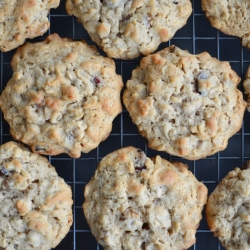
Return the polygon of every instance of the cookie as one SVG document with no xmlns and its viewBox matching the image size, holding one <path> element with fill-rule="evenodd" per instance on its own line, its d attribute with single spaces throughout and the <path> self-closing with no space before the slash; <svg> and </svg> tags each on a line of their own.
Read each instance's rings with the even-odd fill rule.
<svg viewBox="0 0 250 250">
<path fill-rule="evenodd" d="M 100 56 L 96 49 L 87 45 L 83 42 L 60 38 L 56 33 L 47 37 L 45 41 L 33 44 L 28 43 L 18 49 L 12 60 L 11 64 L 14 72 L 13 76 L 8 83 L 0 98 L 0 103 L 5 119 L 10 124 L 10 131 L 13 137 L 31 146 L 33 151 L 44 154 L 57 155 L 55 154 L 66 153 L 72 157 L 80 157 L 81 152 L 88 152 L 97 147 L 102 140 L 106 139 L 112 128 L 113 119 L 121 112 L 120 92 L 123 85 L 121 76 L 116 74 L 115 69 L 115 64 L 113 60 Z"/>
<path fill-rule="evenodd" d="M 250 67 L 249 67 L 246 73 L 246 78 L 243 83 L 244 89 L 245 89 L 245 93 L 247 96 L 248 97 L 247 102 L 247 108 L 250 113 Z"/>
<path fill-rule="evenodd" d="M 47 159 L 37 154 L 31 153 L 28 149 L 21 145 L 13 142 L 8 142 L 0 147 L 0 214 L 1 218 L 0 223 L 0 249 L 11 250 L 33 250 L 48 250 L 57 246 L 68 232 L 72 223 L 72 211 L 71 207 L 73 202 L 71 198 L 72 196 L 71 188 L 65 183 L 63 179 L 58 176 L 53 166 L 50 165 Z"/>
<path fill-rule="evenodd" d="M 186 158 L 190 160 L 194 160 L 206 157 L 226 148 L 229 138 L 237 132 L 241 127 L 246 104 L 243 99 L 242 94 L 237 88 L 240 79 L 236 73 L 232 70 L 228 62 L 221 62 L 214 58 L 205 52 L 197 55 L 193 55 L 174 46 L 172 46 L 154 54 L 150 55 L 142 59 L 139 66 L 132 72 L 132 77 L 127 83 L 127 88 L 124 93 L 123 100 L 128 111 L 142 136 L 146 137 L 149 147 L 161 151 L 165 151 L 170 154 Z"/>
<path fill-rule="evenodd" d="M 209 197 L 206 209 L 206 214 L 207 220 L 210 230 L 214 232 L 214 236 L 218 237 L 223 246 L 228 250 L 243 249 L 250 249 L 250 186 L 250 162 L 248 162 L 245 167 L 247 169 L 241 170 L 237 167 L 227 175 L 219 184 L 214 191 Z"/>
<path fill-rule="evenodd" d="M 61 0 L 1 0 L 0 3 L 0 50 L 4 51 L 8 51 L 15 48 L 24 43 L 26 38 L 32 38 L 43 35 L 50 27 L 50 23 L 47 16 L 51 8 L 57 8 Z"/>
<path fill-rule="evenodd" d="M 195 243 L 195 236 L 196 230 L 202 217 L 201 214 L 203 207 L 207 199 L 207 189 L 202 183 L 197 180 L 191 172 L 187 170 L 187 165 L 180 163 L 171 163 L 159 156 L 151 159 L 146 157 L 145 153 L 140 150 L 133 147 L 127 147 L 116 151 L 103 158 L 90 182 L 86 185 L 84 194 L 85 198 L 83 206 L 85 216 L 92 232 L 96 239 L 106 250 L 137 249 L 150 249 L 179 250 L 186 249 Z"/>
<path fill-rule="evenodd" d="M 134 0 L 130 1 L 124 0 L 67 0 L 66 7 L 68 14 L 76 16 L 90 35 L 91 39 L 95 42 L 106 52 L 108 56 L 113 58 L 132 59 L 137 57 L 141 54 L 147 55 L 155 51 L 161 42 L 165 42 L 169 40 L 173 37 L 177 30 L 184 26 L 192 12 L 192 8 L 190 0 L 170 0 L 166 1 L 158 0 L 153 1 L 149 0 Z"/>
<path fill-rule="evenodd" d="M 229 35 L 236 36 L 242 38 L 242 45 L 246 47 L 250 48 L 250 25 L 249 27 L 250 19 L 250 2 L 247 0 L 221 0 L 217 1 L 213 0 L 202 0 L 202 7 L 205 12 L 206 17 L 208 18 L 212 26 Z"/>
</svg>

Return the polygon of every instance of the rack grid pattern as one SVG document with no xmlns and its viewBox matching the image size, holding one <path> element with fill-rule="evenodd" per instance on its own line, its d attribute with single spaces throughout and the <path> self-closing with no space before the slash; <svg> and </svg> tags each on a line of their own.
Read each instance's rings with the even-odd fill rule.
<svg viewBox="0 0 250 250">
<path fill-rule="evenodd" d="M 82 212 L 83 194 L 84 187 L 93 175 L 96 168 L 102 157 L 115 150 L 122 147 L 131 145 L 140 148 L 146 152 L 149 157 L 154 156 L 158 154 L 167 159 L 172 160 L 177 160 L 188 164 L 190 170 L 194 173 L 198 180 L 202 181 L 209 188 L 209 194 L 212 192 L 218 183 L 228 172 L 236 167 L 241 167 L 250 157 L 250 114 L 246 112 L 244 118 L 244 122 L 241 130 L 234 136 L 229 141 L 227 149 L 210 157 L 196 161 L 190 161 L 176 157 L 171 156 L 167 153 L 159 152 L 148 148 L 146 141 L 143 137 L 138 134 L 136 126 L 132 122 L 127 111 L 123 108 L 122 112 L 115 120 L 113 124 L 113 129 L 108 139 L 100 144 L 98 148 L 87 154 L 83 154 L 79 159 L 73 159 L 64 154 L 55 157 L 47 156 L 53 166 L 55 166 L 58 173 L 72 187 L 74 203 L 73 209 L 74 217 L 74 222 L 69 233 L 61 243 L 54 249 L 59 250 L 104 250 L 97 243 L 90 231 Z M 240 39 L 226 35 L 213 28 L 205 17 L 201 7 L 201 0 L 192 0 L 193 8 L 193 13 L 190 17 L 186 25 L 180 30 L 176 34 L 170 42 L 161 44 L 158 50 L 173 44 L 192 53 L 200 53 L 204 51 L 208 52 L 213 56 L 223 61 L 229 61 L 232 67 L 243 80 L 250 61 L 250 51 L 242 47 Z M 69 37 L 78 40 L 86 40 L 89 44 L 93 44 L 87 33 L 77 19 L 68 15 L 65 10 L 65 4 L 66 0 L 61 0 L 60 6 L 56 10 L 52 10 L 49 17 L 51 22 L 50 30 L 44 35 L 31 41 L 42 41 L 48 34 L 57 33 L 62 37 Z M 220 250 L 224 249 L 209 230 L 203 213 L 203 219 L 197 231 L 197 243 L 189 249 L 196 250 Z M 0 82 L 2 91 L 12 75 L 10 62 L 15 50 L 7 53 L 0 53 Z M 125 84 L 130 77 L 132 70 L 138 65 L 141 58 L 128 61 L 116 60 L 117 73 L 122 75 Z M 0 143 L 2 144 L 12 139 L 9 133 L 9 128 L 1 112 L 0 121 Z M 243 92 L 242 82 L 239 87 Z M 100 54 L 105 54 L 101 50 Z"/>
</svg>

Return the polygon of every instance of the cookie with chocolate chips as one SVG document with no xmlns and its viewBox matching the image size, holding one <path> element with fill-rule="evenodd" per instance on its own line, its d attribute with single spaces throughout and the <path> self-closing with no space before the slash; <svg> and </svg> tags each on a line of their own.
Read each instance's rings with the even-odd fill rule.
<svg viewBox="0 0 250 250">
<path fill-rule="evenodd" d="M 169 1 L 157 0 L 153 1 L 149 0 L 67 0 L 66 7 L 68 13 L 77 17 L 89 34 L 92 40 L 98 44 L 107 54 L 111 58 L 132 59 L 137 57 L 142 54 L 147 55 L 155 51 L 161 42 L 165 42 L 169 40 L 173 37 L 177 30 L 184 26 L 192 11 L 191 0 L 167 0 Z"/>
<path fill-rule="evenodd" d="M 250 249 L 250 176 L 250 161 L 248 161 L 242 169 L 236 168 L 228 173 L 226 177 L 221 181 L 209 197 L 206 209 L 206 215 L 209 228 L 220 241 L 227 250 L 244 249 Z"/>
<path fill-rule="evenodd" d="M 243 83 L 244 89 L 245 89 L 245 93 L 247 96 L 247 109 L 250 113 L 250 67 L 248 67 L 248 69 L 246 73 L 246 77 Z"/>
<path fill-rule="evenodd" d="M 197 55 L 193 55 L 174 46 L 172 46 L 154 54 L 150 55 L 142 59 L 139 66 L 132 72 L 132 77 L 127 83 L 123 98 L 124 103 L 139 131 L 148 141 L 149 147 L 160 151 L 165 151 L 170 154 L 186 158 L 192 160 L 203 158 L 225 149 L 228 143 L 228 139 L 238 131 L 241 127 L 246 104 L 243 99 L 242 94 L 237 88 L 240 78 L 231 68 L 228 62 L 221 62 L 211 56 L 206 52 Z"/>
<path fill-rule="evenodd" d="M 88 152 L 97 147 L 102 140 L 106 139 L 112 128 L 113 119 L 121 112 L 120 92 L 123 85 L 121 76 L 116 74 L 115 69 L 115 64 L 113 60 L 100 56 L 94 47 L 87 46 L 84 42 L 60 38 L 56 33 L 47 37 L 45 41 L 33 44 L 28 43 L 18 49 L 12 60 L 11 64 L 14 72 L 13 76 L 8 83 L 0 98 L 0 103 L 5 119 L 10 124 L 10 131 L 13 137 L 31 146 L 33 151 L 44 154 L 57 155 L 55 154 L 66 153 L 73 157 L 80 157 L 81 152 Z"/>
<path fill-rule="evenodd" d="M 85 200 L 83 207 L 85 216 L 93 234 L 101 245 L 107 250 L 138 249 L 153 249 L 176 250 L 186 249 L 195 243 L 195 236 L 196 230 L 202 217 L 201 213 L 207 199 L 207 188 L 195 178 L 193 174 L 187 169 L 187 165 L 178 162 L 172 163 L 158 156 L 151 159 L 146 157 L 144 152 L 133 147 L 127 147 L 113 152 L 102 159 L 91 181 L 86 185 L 84 194 Z"/>
<path fill-rule="evenodd" d="M 212 26 L 218 29 L 226 34 L 239 37 L 242 39 L 242 45 L 248 48 L 250 48 L 250 1 L 248 0 L 216 0 L 218 1 L 212 0 L 202 0 L 202 7 L 204 11 L 206 16 L 209 20 Z"/>
<path fill-rule="evenodd" d="M 68 232 L 73 221 L 72 210 L 71 206 L 73 205 L 71 188 L 65 183 L 63 179 L 58 176 L 53 166 L 50 165 L 47 159 L 37 154 L 31 153 L 28 149 L 21 145 L 13 142 L 8 142 L 0 147 L 0 244 L 0 249 L 11 250 L 48 250 L 57 246 Z"/>
<path fill-rule="evenodd" d="M 61 0 L 1 0 L 0 3 L 0 50 L 4 51 L 8 51 L 15 48 L 24 43 L 26 38 L 32 38 L 43 35 L 50 27 L 50 23 L 47 17 L 51 8 L 57 8 Z"/>
</svg>

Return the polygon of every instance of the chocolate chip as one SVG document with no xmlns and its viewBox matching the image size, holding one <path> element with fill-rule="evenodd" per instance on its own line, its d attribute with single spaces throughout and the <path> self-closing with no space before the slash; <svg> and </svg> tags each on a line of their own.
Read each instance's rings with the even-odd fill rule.
<svg viewBox="0 0 250 250">
<path fill-rule="evenodd" d="M 196 79 L 195 78 L 194 89 L 195 87 L 195 92 L 201 94 L 201 92 L 199 92 L 198 80 Z"/>
<path fill-rule="evenodd" d="M 130 14 L 128 15 L 121 20 L 124 22 L 125 22 L 129 20 L 129 19 L 134 15 Z"/>
<path fill-rule="evenodd" d="M 137 171 L 141 171 L 147 168 L 145 166 L 139 167 L 135 166 L 135 170 Z"/>
<path fill-rule="evenodd" d="M 174 5 L 175 4 L 178 4 L 179 3 L 178 0 L 173 0 Z"/>
<path fill-rule="evenodd" d="M 147 243 L 143 242 L 140 247 L 142 250 L 146 250 L 146 244 Z"/>
<path fill-rule="evenodd" d="M 35 151 L 45 151 L 47 150 L 38 146 L 35 148 Z"/>
<path fill-rule="evenodd" d="M 7 176 L 9 173 L 9 171 L 3 167 L 0 169 L 0 175 L 2 175 Z"/>
<path fill-rule="evenodd" d="M 142 229 L 147 230 L 151 229 L 150 228 L 148 224 L 149 223 L 143 223 L 142 228 Z"/>
<path fill-rule="evenodd" d="M 173 53 L 175 50 L 176 46 L 174 45 L 172 45 L 169 49 L 170 53 Z"/>
<path fill-rule="evenodd" d="M 228 122 L 229 126 L 231 124 L 231 120 L 229 120 Z"/>
</svg>

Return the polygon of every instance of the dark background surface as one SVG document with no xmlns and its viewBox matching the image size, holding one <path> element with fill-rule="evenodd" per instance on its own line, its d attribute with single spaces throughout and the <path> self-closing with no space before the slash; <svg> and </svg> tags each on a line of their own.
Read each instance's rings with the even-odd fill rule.
<svg viewBox="0 0 250 250">
<path fill-rule="evenodd" d="M 145 139 L 138 134 L 136 126 L 132 122 L 127 112 L 124 107 L 122 113 L 114 120 L 113 129 L 110 136 L 96 149 L 87 154 L 82 154 L 81 158 L 77 159 L 73 159 L 65 155 L 61 155 L 48 158 L 59 174 L 72 187 L 74 203 L 73 209 L 74 217 L 74 222 L 70 231 L 60 244 L 54 249 L 59 250 L 93 250 L 104 249 L 98 245 L 91 233 L 84 217 L 81 207 L 83 203 L 83 193 L 84 187 L 93 175 L 96 168 L 100 160 L 107 154 L 124 146 L 133 146 L 138 147 L 145 151 L 149 157 L 159 154 L 166 159 L 177 160 L 188 164 L 189 168 L 195 175 L 198 180 L 203 182 L 209 190 L 209 194 L 213 191 L 217 184 L 228 172 L 236 167 L 241 167 L 250 157 L 250 114 L 246 111 L 242 129 L 234 136 L 230 139 L 227 149 L 214 155 L 198 161 L 190 161 L 176 157 L 172 157 L 166 153 L 156 151 L 148 148 Z M 223 61 L 229 61 L 232 67 L 243 80 L 250 61 L 250 50 L 242 47 L 240 39 L 226 35 L 213 28 L 205 17 L 201 7 L 201 0 L 192 0 L 193 8 L 193 12 L 186 25 L 180 30 L 176 34 L 170 42 L 161 44 L 159 50 L 174 44 L 182 49 L 186 49 L 191 53 L 197 54 L 206 51 L 215 57 Z M 78 40 L 86 40 L 88 44 L 93 44 L 85 30 L 75 17 L 68 16 L 65 9 L 65 4 L 66 0 L 61 0 L 61 4 L 56 10 L 52 10 L 50 14 L 51 27 L 49 31 L 41 37 L 31 40 L 34 41 L 41 41 L 49 34 L 57 32 L 61 37 L 69 37 Z M 203 212 L 203 219 L 197 231 L 197 243 L 189 249 L 196 250 L 215 250 L 224 249 L 209 230 Z M 3 89 L 12 75 L 10 61 L 16 50 L 6 53 L 0 53 L 0 76 L 1 90 Z M 116 60 L 117 73 L 122 75 L 125 84 L 127 80 L 131 77 L 132 70 L 139 64 L 140 58 L 129 61 Z M 0 139 L 1 144 L 11 140 L 8 124 L 5 122 L 1 112 L 0 123 Z M 243 91 L 242 81 L 238 88 Z"/>
</svg>

